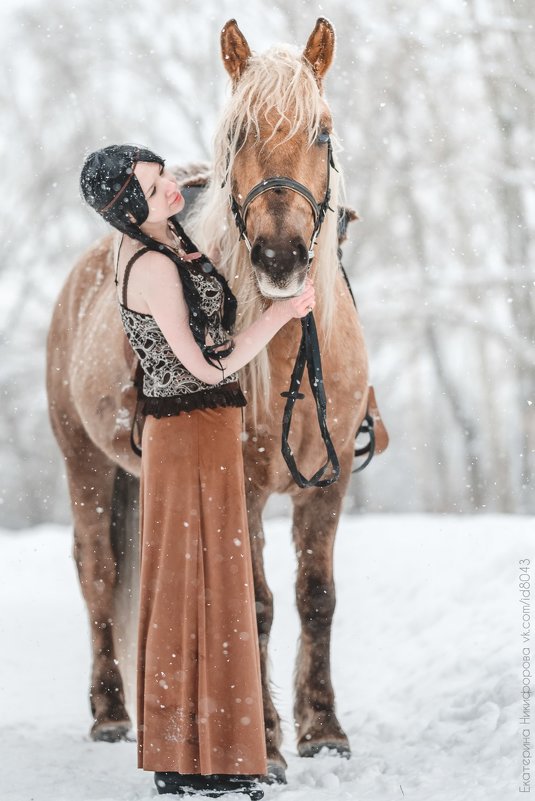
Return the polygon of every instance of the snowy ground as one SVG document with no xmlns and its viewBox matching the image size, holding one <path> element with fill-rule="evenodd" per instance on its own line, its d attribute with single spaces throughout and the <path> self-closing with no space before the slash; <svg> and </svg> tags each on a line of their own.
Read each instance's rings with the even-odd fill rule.
<svg viewBox="0 0 535 801">
<path fill-rule="evenodd" d="M 297 758 L 291 722 L 291 675 L 298 627 L 293 598 L 294 558 L 290 544 L 289 521 L 280 518 L 268 522 L 267 573 L 277 602 L 271 652 L 279 709 L 285 720 L 285 755 L 289 764 L 287 786 L 266 788 L 266 801 L 324 801 L 336 798 L 357 801 L 506 801 L 518 797 L 522 770 L 521 682 L 522 626 L 518 560 L 530 559 L 535 566 L 535 519 L 522 517 L 350 516 L 343 518 L 336 546 L 337 609 L 334 623 L 333 670 L 339 717 L 350 738 L 353 754 L 349 761 L 322 755 L 310 761 Z M 155 798 L 151 775 L 135 768 L 135 743 L 106 744 L 89 741 L 90 716 L 86 697 L 89 672 L 88 627 L 70 552 L 71 538 L 67 528 L 44 526 L 24 532 L 0 532 L 0 629 L 2 661 L 0 684 L 0 800 L 5 801 L 143 801 Z"/>
</svg>

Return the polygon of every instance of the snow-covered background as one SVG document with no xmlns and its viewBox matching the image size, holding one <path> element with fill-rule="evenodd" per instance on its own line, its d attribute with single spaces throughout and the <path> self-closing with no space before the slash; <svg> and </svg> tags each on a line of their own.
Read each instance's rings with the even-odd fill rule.
<svg viewBox="0 0 535 801">
<path fill-rule="evenodd" d="M 0 9 L 2 191 L 0 195 L 0 442 L 0 755 L 0 801 L 143 801 L 153 796 L 150 777 L 135 769 L 135 743 L 97 744 L 89 740 L 89 637 L 86 616 L 70 552 L 69 512 L 62 463 L 48 427 L 44 386 L 44 341 L 53 303 L 70 268 L 86 247 L 106 230 L 79 200 L 77 182 L 84 154 L 101 145 L 123 141 L 144 142 L 176 164 L 210 157 L 211 133 L 229 88 L 218 52 L 219 31 L 234 16 L 255 51 L 283 41 L 304 46 L 318 15 L 328 16 L 337 30 L 337 57 L 325 85 L 343 151 L 338 159 L 345 174 L 347 201 L 362 218 L 352 226 L 344 257 L 366 332 L 376 393 L 391 436 L 390 449 L 352 482 L 336 546 L 337 609 L 334 623 L 333 670 L 339 715 L 352 743 L 352 760 L 296 758 L 291 721 L 291 677 L 298 627 L 293 592 L 294 563 L 287 517 L 268 520 L 268 574 L 277 604 L 271 651 L 279 708 L 284 717 L 289 786 L 267 789 L 267 801 L 299 801 L 506 801 L 518 797 L 522 755 L 519 560 L 534 557 L 535 371 L 534 245 L 535 209 L 535 4 L 530 0 L 377 0 L 373 2 L 274 0 L 180 0 L 8 0 Z"/>
<path fill-rule="evenodd" d="M 289 764 L 287 786 L 267 788 L 266 801 L 512 801 L 520 796 L 522 762 L 521 690 L 522 686 L 522 614 L 519 561 L 528 558 L 535 567 L 534 518 L 505 516 L 483 517 L 366 515 L 343 517 L 335 549 L 337 600 L 333 632 L 333 674 L 339 717 L 353 747 L 350 761 L 325 755 L 305 760 L 297 758 L 292 728 L 291 685 L 298 627 L 293 588 L 295 565 L 287 520 L 279 517 L 268 522 L 266 557 L 268 580 L 275 596 L 275 617 L 271 647 L 272 672 L 278 708 L 285 721 L 284 754 Z M 0 640 L 3 646 L 0 679 L 0 798 L 5 801 L 142 801 L 155 797 L 151 774 L 137 769 L 135 743 L 93 743 L 87 735 L 91 722 L 87 698 L 90 665 L 88 627 L 71 554 L 71 534 L 66 527 L 44 526 L 18 533 L 0 532 Z"/>
</svg>

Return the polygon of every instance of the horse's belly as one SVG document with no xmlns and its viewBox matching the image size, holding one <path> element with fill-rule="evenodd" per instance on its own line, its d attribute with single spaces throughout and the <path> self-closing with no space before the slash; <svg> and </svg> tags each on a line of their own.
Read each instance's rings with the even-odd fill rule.
<svg viewBox="0 0 535 801">
<path fill-rule="evenodd" d="M 128 471 L 136 474 L 139 458 L 132 453 L 130 445 L 130 435 L 136 400 L 136 392 L 133 386 L 125 346 L 126 339 L 115 299 L 112 292 L 99 293 L 94 300 L 90 313 L 81 323 L 73 350 L 71 375 L 73 395 L 76 399 L 78 413 L 92 441 L 114 461 L 120 461 Z"/>
</svg>

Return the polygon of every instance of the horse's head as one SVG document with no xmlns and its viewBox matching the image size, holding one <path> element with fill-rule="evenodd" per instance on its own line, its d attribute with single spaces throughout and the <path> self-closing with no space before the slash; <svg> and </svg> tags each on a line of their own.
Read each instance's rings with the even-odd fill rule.
<svg viewBox="0 0 535 801">
<path fill-rule="evenodd" d="M 302 54 L 281 47 L 260 56 L 252 55 L 246 40 L 233 19 L 226 24 L 221 37 L 223 61 L 233 83 L 233 94 L 226 113 L 220 139 L 220 163 L 225 165 L 224 181 L 231 196 L 235 218 L 249 248 L 251 261 L 261 293 L 271 298 L 292 296 L 301 290 L 309 262 L 309 254 L 328 206 L 331 116 L 322 94 L 323 79 L 332 61 L 334 49 L 334 30 L 327 20 L 319 18 Z"/>
</svg>

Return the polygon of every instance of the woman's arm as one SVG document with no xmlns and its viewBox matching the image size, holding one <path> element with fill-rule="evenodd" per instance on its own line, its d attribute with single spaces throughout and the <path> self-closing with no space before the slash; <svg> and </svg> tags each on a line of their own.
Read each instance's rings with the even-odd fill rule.
<svg viewBox="0 0 535 801">
<path fill-rule="evenodd" d="M 142 264 L 134 278 L 133 273 L 128 288 L 144 300 L 174 353 L 187 370 L 204 383 L 215 385 L 223 379 L 222 371 L 208 364 L 193 337 L 189 324 L 189 312 L 175 264 L 163 254 L 150 253 L 141 257 L 136 264 Z M 269 342 L 276 333 L 293 317 L 303 317 L 307 312 L 307 307 L 314 307 L 314 287 L 309 283 L 302 294 L 297 297 L 275 302 L 248 328 L 233 337 L 235 348 L 229 356 L 221 360 L 226 376 L 237 371 L 253 359 Z"/>
</svg>

